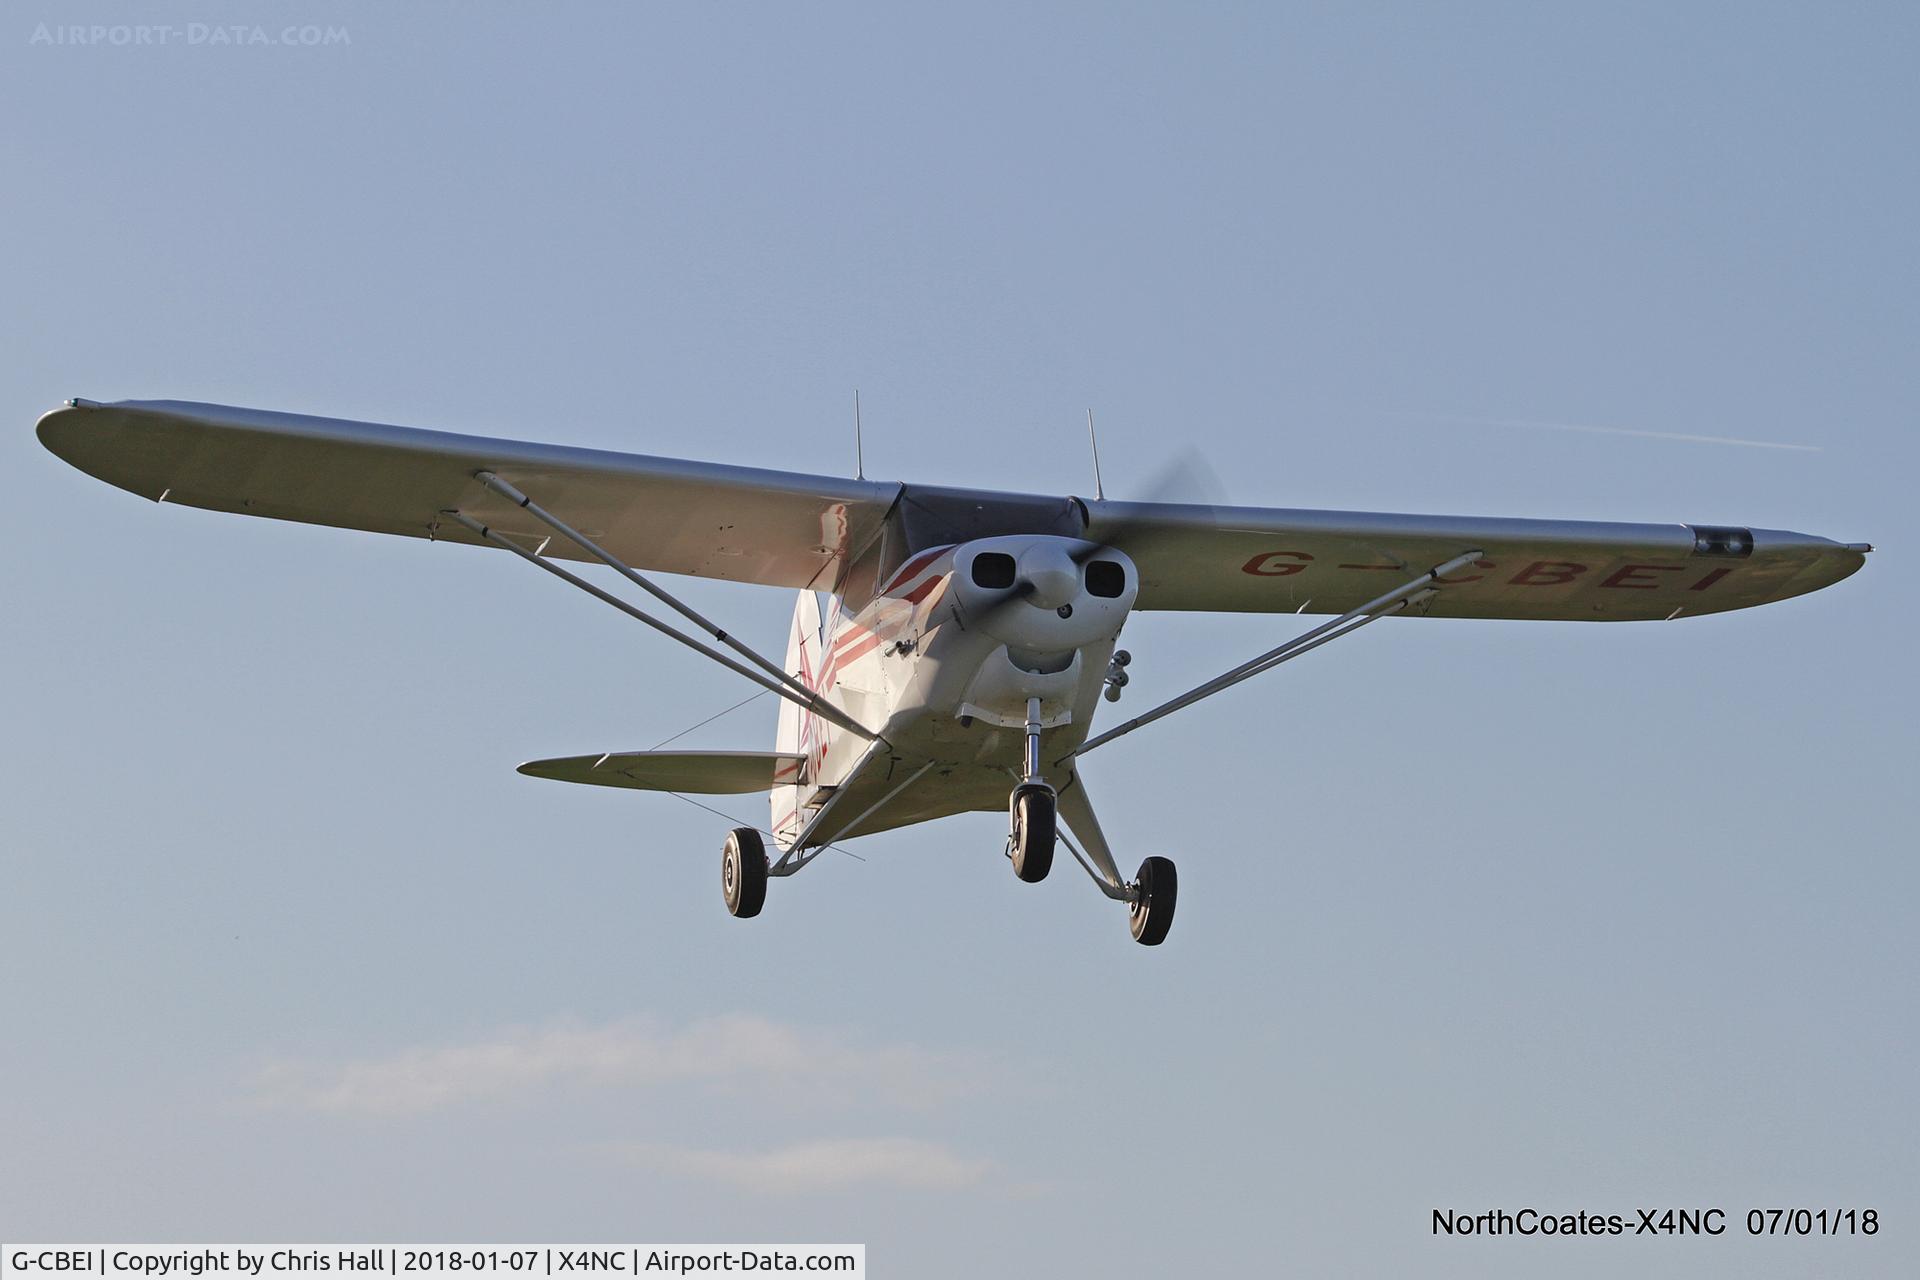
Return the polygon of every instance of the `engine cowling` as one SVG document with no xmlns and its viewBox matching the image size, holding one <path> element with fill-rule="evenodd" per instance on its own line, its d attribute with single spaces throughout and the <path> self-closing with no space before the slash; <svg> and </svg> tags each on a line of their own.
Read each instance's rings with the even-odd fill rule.
<svg viewBox="0 0 1920 1280">
<path fill-rule="evenodd" d="M 982 632 L 1007 645 L 1015 664 L 1043 666 L 1065 661 L 1082 648 L 1116 639 L 1137 596 L 1138 574 L 1131 560 L 1119 551 L 1081 540 L 1047 535 L 1013 535 L 976 540 L 957 549 L 954 558 L 953 588 L 962 625 Z"/>
<path fill-rule="evenodd" d="M 1041 722 L 1048 728 L 1069 721 L 1074 706 L 1098 695 L 1098 684 L 1086 681 L 1087 670 L 1103 670 L 1137 594 L 1138 573 L 1126 555 L 1095 543 L 1050 535 L 1017 535 L 979 539 L 955 550 L 951 593 L 955 619 L 964 630 L 994 645 L 980 660 L 962 698 L 963 713 L 1011 727 L 1025 723 L 1030 698 L 1041 700 Z"/>
</svg>

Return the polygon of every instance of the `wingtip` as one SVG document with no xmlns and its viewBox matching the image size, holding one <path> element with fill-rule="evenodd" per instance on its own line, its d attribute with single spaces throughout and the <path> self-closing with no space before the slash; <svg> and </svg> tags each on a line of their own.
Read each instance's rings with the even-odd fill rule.
<svg viewBox="0 0 1920 1280">
<path fill-rule="evenodd" d="M 59 446 L 59 439 L 63 429 L 77 412 L 97 407 L 96 403 L 76 397 L 66 400 L 41 415 L 36 422 L 35 433 L 42 445 L 59 456 L 66 457 Z"/>
<path fill-rule="evenodd" d="M 73 396 L 42 415 L 36 424 L 35 434 L 42 446 L 55 456 L 84 473 L 151 499 L 165 486 L 161 484 L 145 487 L 131 483 L 116 474 L 118 432 L 112 405 Z"/>
</svg>

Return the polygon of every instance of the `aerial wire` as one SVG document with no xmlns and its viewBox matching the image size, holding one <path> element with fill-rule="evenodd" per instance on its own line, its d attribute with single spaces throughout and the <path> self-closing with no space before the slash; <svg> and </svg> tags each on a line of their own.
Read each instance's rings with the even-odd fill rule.
<svg viewBox="0 0 1920 1280">
<path fill-rule="evenodd" d="M 762 690 L 736 703 L 661 741 L 648 750 L 655 751 L 765 696 L 768 691 Z M 771 839 L 778 839 L 772 831 L 718 810 L 678 792 L 668 791 L 664 793 L 740 827 L 747 827 Z M 830 843 L 827 847 L 863 862 L 868 861 L 863 856 Z"/>
</svg>

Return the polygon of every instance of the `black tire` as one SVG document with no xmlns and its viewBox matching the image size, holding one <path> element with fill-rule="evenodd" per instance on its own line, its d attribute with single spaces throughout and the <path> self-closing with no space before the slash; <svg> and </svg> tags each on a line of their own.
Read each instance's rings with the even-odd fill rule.
<svg viewBox="0 0 1920 1280">
<path fill-rule="evenodd" d="M 1051 789 L 1040 787 L 1023 787 L 1015 792 L 1013 798 L 1015 838 L 1013 842 L 1012 859 L 1014 871 L 1020 880 L 1030 883 L 1041 882 L 1049 874 L 1055 851 L 1057 819 L 1056 797 Z"/>
<path fill-rule="evenodd" d="M 768 878 L 768 861 L 761 834 L 753 828 L 735 828 L 728 834 L 723 850 L 722 887 L 727 909 L 736 918 L 750 918 L 758 915 L 764 905 Z"/>
<path fill-rule="evenodd" d="M 1129 919 L 1131 934 L 1141 945 L 1154 946 L 1164 942 L 1171 927 L 1177 900 L 1178 881 L 1174 863 L 1166 857 L 1151 856 L 1140 865 L 1137 880 L 1140 895 L 1138 900 L 1130 904 Z"/>
</svg>

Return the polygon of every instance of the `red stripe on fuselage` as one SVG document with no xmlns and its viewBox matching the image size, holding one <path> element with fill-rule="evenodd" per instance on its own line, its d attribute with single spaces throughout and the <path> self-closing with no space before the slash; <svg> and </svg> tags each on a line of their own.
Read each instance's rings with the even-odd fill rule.
<svg viewBox="0 0 1920 1280">
<path fill-rule="evenodd" d="M 879 635 L 870 633 L 864 639 L 838 655 L 835 665 L 835 670 L 850 664 L 871 651 L 880 644 L 881 639 Z"/>
<path fill-rule="evenodd" d="M 833 645 L 828 657 L 827 668 L 828 673 L 846 662 L 848 651 L 870 639 L 877 639 L 877 636 L 866 628 L 849 622 Z"/>
<path fill-rule="evenodd" d="M 950 549 L 947 545 L 924 552 L 908 561 L 881 589 L 879 594 L 885 594 L 917 574 L 941 554 Z"/>
<path fill-rule="evenodd" d="M 839 625 L 831 642 L 818 681 L 807 680 L 808 687 L 822 693 L 830 690 L 839 671 L 874 650 L 886 637 L 843 614 L 837 614 Z M 946 584 L 948 574 L 932 574 L 901 596 L 890 595 L 899 585 L 910 581 L 951 548 L 938 547 L 917 555 L 895 574 L 881 594 L 910 605 L 920 605 Z"/>
</svg>

